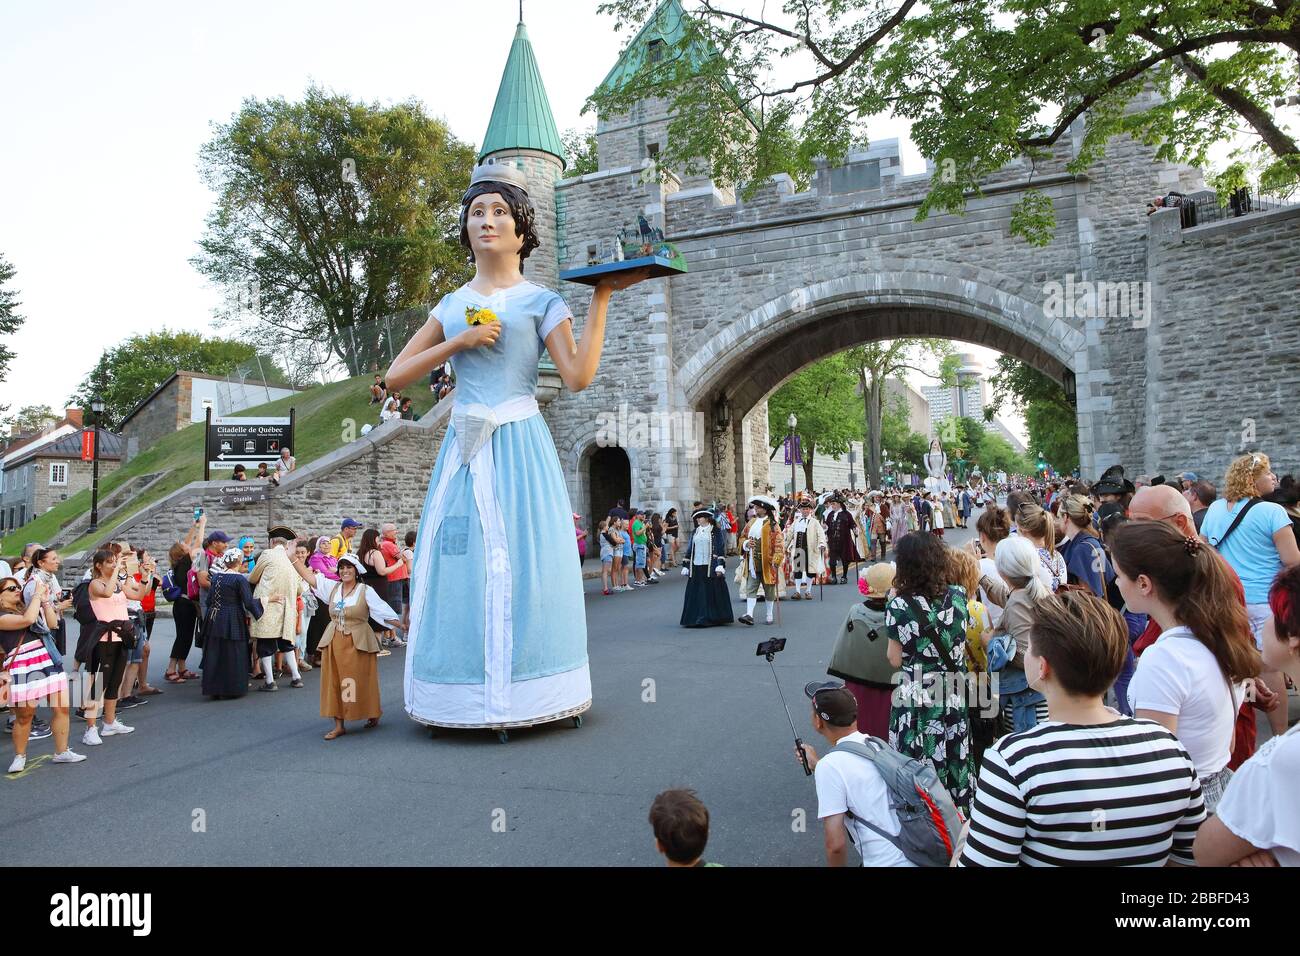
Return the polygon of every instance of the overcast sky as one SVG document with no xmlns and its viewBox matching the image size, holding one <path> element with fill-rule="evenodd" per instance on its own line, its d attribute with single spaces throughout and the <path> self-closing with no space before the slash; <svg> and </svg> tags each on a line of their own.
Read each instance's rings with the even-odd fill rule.
<svg viewBox="0 0 1300 956">
<path fill-rule="evenodd" d="M 19 353 L 0 389 L 0 404 L 48 404 L 59 410 L 105 349 L 134 333 L 166 328 L 204 331 L 220 297 L 189 264 L 213 198 L 197 175 L 197 155 L 214 122 L 228 122 L 246 97 L 300 99 L 309 82 L 361 100 L 391 103 L 417 97 L 461 139 L 479 144 L 485 131 L 517 19 L 517 0 L 309 2 L 231 0 L 220 5 L 149 2 L 6 4 L 0 12 L 0 79 L 6 95 L 4 175 L 0 182 L 0 250 L 18 271 L 13 283 L 28 323 L 8 343 Z M 596 15 L 596 0 L 526 0 L 525 17 L 559 130 L 590 126 L 594 119 L 579 115 L 585 99 L 612 66 L 628 33 L 615 34 L 611 19 Z M 872 138 L 902 137 L 905 173 L 922 172 L 925 165 L 898 122 L 882 121 L 870 127 Z M 991 365 L 994 352 L 967 345 Z"/>
</svg>

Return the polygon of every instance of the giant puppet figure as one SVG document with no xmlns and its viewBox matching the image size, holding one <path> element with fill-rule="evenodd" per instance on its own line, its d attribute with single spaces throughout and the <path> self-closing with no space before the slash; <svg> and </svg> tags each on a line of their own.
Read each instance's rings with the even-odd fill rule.
<svg viewBox="0 0 1300 956">
<path fill-rule="evenodd" d="M 455 372 L 454 406 L 425 500 L 413 566 L 410 627 L 404 679 L 405 710 L 415 720 L 430 726 L 497 729 L 505 740 L 505 729 L 580 716 L 591 704 L 582 583 L 579 563 L 555 551 L 574 546 L 570 501 L 553 440 L 535 398 L 540 355 L 546 348 L 568 389 L 578 392 L 592 383 L 599 365 L 610 294 L 647 277 L 644 271 L 622 273 L 602 281 L 594 291 L 580 342 L 575 342 L 570 311 L 562 296 L 522 278 L 523 261 L 539 246 L 525 174 L 514 165 L 488 163 L 475 168 L 461 207 L 460 238 L 475 265 L 475 278 L 441 300 L 387 372 L 388 387 L 400 390 L 449 360 Z"/>
<path fill-rule="evenodd" d="M 927 472 L 927 476 L 924 481 L 925 489 L 936 494 L 952 490 L 947 477 L 948 461 L 946 454 L 943 450 L 938 438 L 933 438 L 930 444 L 929 449 L 922 460 Z"/>
</svg>

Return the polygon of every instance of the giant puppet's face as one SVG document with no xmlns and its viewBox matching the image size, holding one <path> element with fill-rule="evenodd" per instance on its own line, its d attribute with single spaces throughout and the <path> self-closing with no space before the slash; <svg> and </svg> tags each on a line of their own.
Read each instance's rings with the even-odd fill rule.
<svg viewBox="0 0 1300 956">
<path fill-rule="evenodd" d="M 502 256 L 518 257 L 524 243 L 524 238 L 518 234 L 517 224 L 509 206 L 504 197 L 497 193 L 486 193 L 473 198 L 467 212 L 466 227 L 472 250 L 476 257 L 484 254 Z"/>
</svg>

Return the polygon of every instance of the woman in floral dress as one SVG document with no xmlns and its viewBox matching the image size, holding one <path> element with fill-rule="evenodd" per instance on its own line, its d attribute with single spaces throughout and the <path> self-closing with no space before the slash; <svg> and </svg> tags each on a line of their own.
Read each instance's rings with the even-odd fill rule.
<svg viewBox="0 0 1300 956">
<path fill-rule="evenodd" d="M 888 654 L 891 665 L 902 670 L 890 716 L 889 745 L 905 755 L 932 760 L 940 779 L 963 814 L 969 812 L 976 770 L 970 743 L 966 701 L 965 633 L 968 615 L 965 589 L 948 583 L 946 549 L 941 539 L 924 533 L 910 533 L 896 546 L 894 594 L 887 605 L 885 622 L 889 639 Z"/>
</svg>

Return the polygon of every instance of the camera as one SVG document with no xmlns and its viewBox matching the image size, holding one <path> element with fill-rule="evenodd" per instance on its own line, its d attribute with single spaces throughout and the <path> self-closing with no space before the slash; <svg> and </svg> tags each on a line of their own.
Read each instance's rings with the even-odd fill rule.
<svg viewBox="0 0 1300 956">
<path fill-rule="evenodd" d="M 776 654 L 784 650 L 787 638 L 773 638 L 766 641 L 759 643 L 756 650 L 756 656 L 767 656 Z"/>
</svg>

